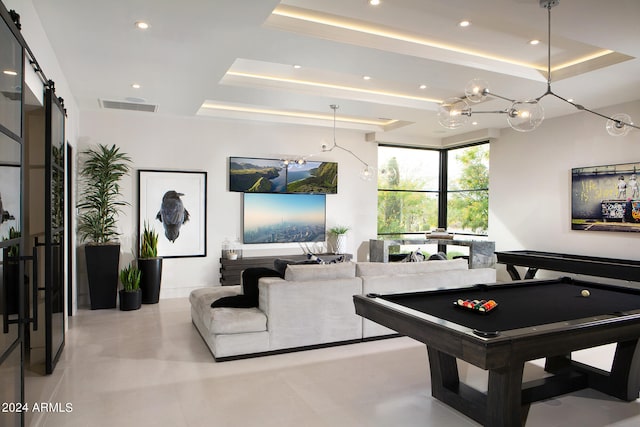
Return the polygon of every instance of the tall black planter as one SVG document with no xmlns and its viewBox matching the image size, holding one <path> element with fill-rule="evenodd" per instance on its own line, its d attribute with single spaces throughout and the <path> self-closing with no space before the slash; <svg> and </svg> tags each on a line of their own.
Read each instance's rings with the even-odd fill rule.
<svg viewBox="0 0 640 427">
<path fill-rule="evenodd" d="M 162 257 L 157 257 L 155 258 L 142 258 L 138 259 L 138 267 L 141 272 L 141 278 L 140 287 L 142 291 L 142 304 L 153 304 L 158 303 L 160 293 L 162 270 Z"/>
<path fill-rule="evenodd" d="M 86 245 L 85 250 L 90 296 L 91 310 L 116 308 L 119 270 L 119 264 L 120 244 L 109 244 L 107 245 Z"/>
</svg>

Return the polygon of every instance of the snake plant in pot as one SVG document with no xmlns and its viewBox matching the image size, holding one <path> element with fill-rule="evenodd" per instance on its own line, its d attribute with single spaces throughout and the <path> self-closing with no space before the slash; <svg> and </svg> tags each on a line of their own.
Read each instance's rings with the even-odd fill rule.
<svg viewBox="0 0 640 427">
<path fill-rule="evenodd" d="M 122 199 L 120 183 L 123 177 L 129 173 L 131 159 L 116 146 L 99 145 L 81 153 L 84 157 L 80 172 L 80 195 L 78 223 L 78 232 L 81 239 L 87 242 L 85 249 L 91 306 L 91 309 L 116 308 L 120 246 L 118 240 L 117 219 L 122 207 L 129 204 Z"/>
<path fill-rule="evenodd" d="M 138 267 L 142 273 L 141 287 L 142 291 L 142 303 L 147 304 L 158 303 L 160 293 L 162 270 L 162 257 L 158 257 L 157 253 L 158 247 L 158 235 L 154 228 L 150 227 L 147 221 L 145 221 L 140 243 L 140 251 L 138 259 Z"/>
<path fill-rule="evenodd" d="M 142 273 L 133 261 L 132 263 L 120 271 L 120 280 L 124 288 L 119 292 L 120 304 L 120 309 L 124 311 L 135 310 L 139 309 L 141 307 L 142 293 L 140 287 Z"/>
</svg>

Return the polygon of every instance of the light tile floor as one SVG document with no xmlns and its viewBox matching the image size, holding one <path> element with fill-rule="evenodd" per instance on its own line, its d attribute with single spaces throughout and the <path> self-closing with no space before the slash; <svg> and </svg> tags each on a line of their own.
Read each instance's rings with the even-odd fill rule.
<svg viewBox="0 0 640 427">
<path fill-rule="evenodd" d="M 477 426 L 474 422 L 431 397 L 426 349 L 423 345 L 407 338 L 397 338 L 345 346 L 220 363 L 215 363 L 206 346 L 191 323 L 187 299 L 171 299 L 131 312 L 114 310 L 82 311 L 70 319 L 64 352 L 54 374 L 49 376 L 29 372 L 25 384 L 27 400 L 73 406 L 70 413 L 28 413 L 26 426 L 67 427 L 157 426 L 178 427 L 218 426 L 223 427 L 328 427 Z M 590 389 L 534 404 L 530 410 L 527 426 L 576 426 L 587 427 L 640 425 L 640 400 L 631 403 L 621 402 Z M 485 387 L 486 372 L 461 363 L 461 377 L 479 388 Z M 611 347 L 588 351 L 584 356 L 605 365 L 610 362 Z M 527 365 L 525 377 L 541 375 L 540 361 Z"/>
</svg>

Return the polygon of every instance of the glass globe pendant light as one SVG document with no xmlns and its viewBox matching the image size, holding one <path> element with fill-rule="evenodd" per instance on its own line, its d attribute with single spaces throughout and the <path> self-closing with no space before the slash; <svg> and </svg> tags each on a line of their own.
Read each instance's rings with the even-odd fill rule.
<svg viewBox="0 0 640 427">
<path fill-rule="evenodd" d="M 606 125 L 606 129 L 610 136 L 624 136 L 628 134 L 632 127 L 627 125 L 633 125 L 632 119 L 629 115 L 622 113 L 618 113 L 613 116 L 607 120 Z"/>
<path fill-rule="evenodd" d="M 540 125 L 544 119 L 544 110 L 541 104 L 536 100 L 527 100 L 523 101 L 515 101 L 507 113 L 507 120 L 510 126 L 515 130 L 521 132 L 527 132 L 535 130 Z"/>
<path fill-rule="evenodd" d="M 468 82 L 465 88 L 465 95 L 466 99 L 474 103 L 484 101 L 489 93 L 488 83 L 486 80 L 475 78 Z"/>
<path fill-rule="evenodd" d="M 464 125 L 468 122 L 471 115 L 471 111 L 468 103 L 463 99 L 455 97 L 454 98 L 450 98 L 444 101 L 439 105 L 437 115 L 439 123 L 444 127 L 451 129 L 456 129 Z"/>
</svg>

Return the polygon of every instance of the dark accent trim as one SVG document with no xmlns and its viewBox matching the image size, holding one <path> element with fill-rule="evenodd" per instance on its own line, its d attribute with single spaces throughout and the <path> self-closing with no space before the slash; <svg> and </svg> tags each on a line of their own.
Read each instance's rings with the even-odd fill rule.
<svg viewBox="0 0 640 427">
<path fill-rule="evenodd" d="M 342 341 L 336 342 L 319 344 L 308 346 L 304 346 L 270 351 L 233 356 L 221 357 L 217 357 L 212 353 L 213 357 L 216 362 L 220 362 L 252 358 L 273 355 L 283 354 L 301 351 L 319 349 L 345 345 L 354 344 L 362 342 L 362 339 L 355 339 L 353 340 Z"/>
</svg>

